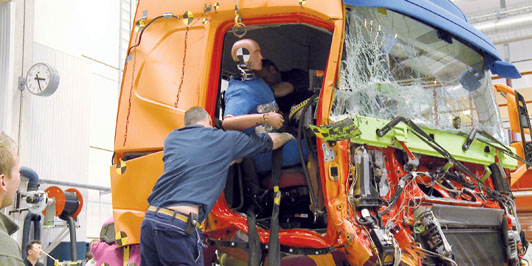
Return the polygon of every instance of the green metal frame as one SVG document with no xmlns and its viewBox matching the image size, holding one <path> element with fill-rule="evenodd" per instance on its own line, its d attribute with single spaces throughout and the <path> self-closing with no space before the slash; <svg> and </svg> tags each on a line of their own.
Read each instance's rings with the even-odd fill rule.
<svg viewBox="0 0 532 266">
<path fill-rule="evenodd" d="M 379 147 L 388 147 L 392 146 L 401 149 L 402 148 L 398 141 L 405 143 L 408 148 L 414 153 L 428 155 L 443 158 L 443 156 L 434 150 L 417 137 L 411 130 L 408 125 L 401 122 L 397 125 L 383 137 L 378 137 L 376 131 L 388 124 L 389 120 L 380 119 L 369 117 L 355 115 L 352 117 L 355 127 L 362 133 L 350 138 L 351 143 L 364 144 Z M 517 160 L 508 156 L 501 152 L 498 153 L 495 149 L 475 139 L 467 151 L 462 151 L 462 146 L 466 140 L 466 137 L 454 133 L 441 131 L 436 129 L 422 128 L 426 133 L 432 136 L 437 143 L 443 147 L 455 158 L 460 161 L 488 165 L 493 164 L 496 160 L 495 158 L 497 154 L 500 162 L 504 168 L 513 169 L 517 166 Z M 509 148 L 515 152 L 514 147 Z"/>
</svg>

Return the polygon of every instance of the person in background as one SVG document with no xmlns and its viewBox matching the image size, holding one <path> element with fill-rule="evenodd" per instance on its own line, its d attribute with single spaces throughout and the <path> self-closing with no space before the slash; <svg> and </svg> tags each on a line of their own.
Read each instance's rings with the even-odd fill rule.
<svg viewBox="0 0 532 266">
<path fill-rule="evenodd" d="M 41 258 L 42 254 L 42 246 L 40 241 L 36 240 L 31 240 L 26 246 L 26 258 L 23 263 L 27 266 L 43 266 L 45 265 L 38 261 Z"/>
<path fill-rule="evenodd" d="M 3 213 L 5 208 L 13 204 L 20 182 L 20 165 L 15 142 L 2 131 L 0 134 L 0 265 L 19 266 L 23 266 L 24 264 L 20 255 L 21 251 L 19 246 L 15 240 L 10 236 L 18 230 L 18 226 L 7 216 Z"/>
<path fill-rule="evenodd" d="M 276 65 L 270 59 L 262 59 L 262 69 L 254 71 L 256 76 L 263 79 L 272 89 L 280 110 L 285 115 L 289 114 L 291 106 L 301 102 L 312 96 L 313 92 L 309 90 L 309 77 L 308 73 L 301 69 L 293 68 L 287 71 L 280 71 Z"/>
<path fill-rule="evenodd" d="M 89 251 L 86 252 L 86 266 L 96 266 L 96 262 L 97 263 L 91 251 L 93 244 L 99 241 L 95 239 L 91 241 L 89 245 Z"/>
</svg>

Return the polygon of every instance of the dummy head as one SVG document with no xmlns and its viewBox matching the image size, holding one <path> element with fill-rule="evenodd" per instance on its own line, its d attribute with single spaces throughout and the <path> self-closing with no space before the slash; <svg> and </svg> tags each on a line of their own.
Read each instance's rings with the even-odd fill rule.
<svg viewBox="0 0 532 266">
<path fill-rule="evenodd" d="M 240 67 L 245 67 L 251 70 L 261 70 L 262 66 L 262 59 L 263 59 L 261 54 L 260 47 L 256 41 L 249 39 L 243 39 L 234 43 L 232 47 L 231 54 L 234 61 L 238 63 Z"/>
</svg>

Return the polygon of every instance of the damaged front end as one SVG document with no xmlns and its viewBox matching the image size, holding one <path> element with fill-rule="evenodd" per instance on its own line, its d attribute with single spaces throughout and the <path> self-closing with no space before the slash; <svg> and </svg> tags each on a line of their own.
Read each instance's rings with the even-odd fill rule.
<svg viewBox="0 0 532 266">
<path fill-rule="evenodd" d="M 345 250 L 348 256 L 364 256 L 360 247 L 369 247 L 369 258 L 362 264 L 370 265 L 519 265 L 528 245 L 517 219 L 515 204 L 508 183 L 509 169 L 515 168 L 519 159 L 507 145 L 490 78 L 488 65 L 482 53 L 448 33 L 396 12 L 380 8 L 353 7 L 346 9 L 345 36 L 338 86 L 328 126 L 312 127 L 322 144 L 327 182 L 337 181 L 338 172 L 344 173 L 348 207 L 345 212 L 329 198 L 329 215 L 338 220 L 348 218 L 334 228 L 346 238 Z M 360 260 L 350 258 L 353 264 L 360 264 Z M 347 134 L 350 141 L 341 141 Z"/>
</svg>

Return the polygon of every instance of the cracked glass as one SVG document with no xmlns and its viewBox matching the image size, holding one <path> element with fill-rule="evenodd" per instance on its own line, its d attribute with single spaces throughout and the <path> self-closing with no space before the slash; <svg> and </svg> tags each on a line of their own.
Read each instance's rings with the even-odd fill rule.
<svg viewBox="0 0 532 266">
<path fill-rule="evenodd" d="M 488 68 L 481 54 L 444 31 L 435 28 L 404 15 L 389 10 L 378 8 L 354 7 L 346 10 L 346 29 L 339 84 L 334 96 L 335 100 L 330 119 L 336 122 L 354 114 L 390 120 L 397 116 L 403 116 L 422 126 L 447 131 L 468 133 L 474 128 L 482 129 L 504 143 L 508 143 L 503 133 L 502 123 L 495 100 Z"/>
</svg>

